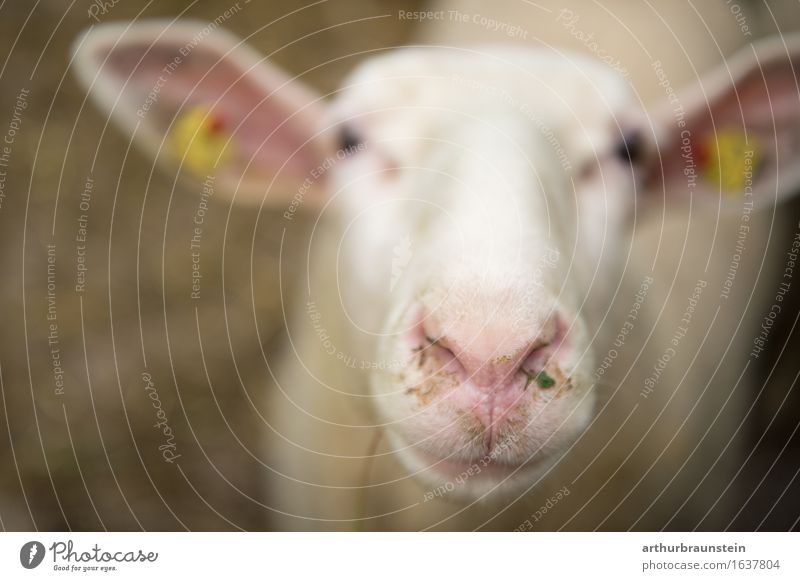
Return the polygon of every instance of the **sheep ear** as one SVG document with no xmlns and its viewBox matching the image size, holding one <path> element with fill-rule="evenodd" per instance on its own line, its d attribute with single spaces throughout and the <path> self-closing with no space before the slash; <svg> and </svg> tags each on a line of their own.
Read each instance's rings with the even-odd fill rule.
<svg viewBox="0 0 800 581">
<path fill-rule="evenodd" d="M 77 77 L 97 104 L 146 151 L 161 162 L 177 168 L 183 174 L 204 180 L 214 175 L 215 190 L 239 202 L 260 203 L 266 197 L 267 203 L 282 204 L 331 151 L 330 140 L 321 132 L 324 107 L 316 95 L 263 58 L 237 38 L 210 25 L 189 21 L 146 21 L 142 23 L 109 24 L 92 27 L 76 40 L 73 46 L 73 60 Z"/>
<path fill-rule="evenodd" d="M 795 59 L 800 59 L 800 36 L 790 36 L 751 45 L 726 62 L 722 68 L 702 80 L 700 86 L 680 94 L 661 112 L 655 115 L 657 130 L 660 134 L 650 154 L 646 191 L 656 196 L 689 194 L 705 196 L 741 207 L 742 198 L 755 206 L 777 202 L 796 193 L 800 187 L 800 93 Z"/>
</svg>

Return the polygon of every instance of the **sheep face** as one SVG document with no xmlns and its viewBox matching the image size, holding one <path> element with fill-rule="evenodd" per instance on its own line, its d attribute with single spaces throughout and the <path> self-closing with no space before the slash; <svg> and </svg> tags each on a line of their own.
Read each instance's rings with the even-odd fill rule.
<svg viewBox="0 0 800 581">
<path fill-rule="evenodd" d="M 635 138 L 626 85 L 605 70 L 576 57 L 560 60 L 542 52 L 506 49 L 476 51 L 404 50 L 367 62 L 345 83 L 323 126 L 338 132 L 341 147 L 350 153 L 334 168 L 328 212 L 340 223 L 339 294 L 356 343 L 374 364 L 369 381 L 374 407 L 401 461 L 433 487 L 456 480 L 458 493 L 470 497 L 494 490 L 530 486 L 584 430 L 592 416 L 596 396 L 591 377 L 596 316 L 604 313 L 626 252 L 626 220 L 633 206 Z"/>
</svg>

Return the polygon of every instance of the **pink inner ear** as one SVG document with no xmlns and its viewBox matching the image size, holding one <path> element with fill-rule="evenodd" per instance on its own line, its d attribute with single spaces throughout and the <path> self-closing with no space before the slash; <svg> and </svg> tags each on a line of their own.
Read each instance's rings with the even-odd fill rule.
<svg viewBox="0 0 800 581">
<path fill-rule="evenodd" d="M 180 54 L 181 44 L 159 44 L 155 45 L 133 45 L 111 51 L 105 66 L 123 83 L 127 81 L 126 92 L 130 94 L 138 107 L 153 99 L 152 92 L 157 91 L 154 102 L 146 113 L 158 127 L 168 127 L 178 113 L 197 105 L 213 106 L 214 121 L 220 129 L 234 134 L 232 139 L 234 158 L 230 161 L 242 170 L 249 164 L 249 171 L 271 175 L 283 166 L 282 172 L 297 176 L 306 176 L 317 163 L 313 146 L 304 144 L 311 136 L 301 117 L 292 115 L 295 111 L 292 106 L 303 106 L 290 101 L 289 90 L 283 89 L 275 90 L 272 94 L 252 78 L 258 71 L 245 72 L 234 64 L 233 60 L 202 47 L 197 47 L 185 57 Z M 181 60 L 170 73 L 168 65 L 174 62 L 177 56 Z"/>
<path fill-rule="evenodd" d="M 717 126 L 732 125 L 742 128 L 746 127 L 748 131 L 773 131 L 773 121 L 779 131 L 782 124 L 797 118 L 800 111 L 800 99 L 792 65 L 787 61 L 767 63 L 762 69 L 757 68 L 746 75 L 735 84 L 735 92 L 732 88 L 717 102 L 711 104 L 710 111 Z M 711 125 L 707 110 L 702 112 L 697 126 L 699 130 L 709 130 Z"/>
<path fill-rule="evenodd" d="M 698 173 L 706 153 L 701 146 L 704 140 L 718 132 L 733 128 L 744 133 L 757 142 L 761 159 L 758 177 L 775 176 L 776 158 L 781 160 L 781 170 L 797 152 L 797 144 L 800 133 L 800 97 L 791 63 L 785 60 L 764 63 L 749 72 L 721 95 L 701 104 L 693 111 L 687 111 L 685 129 L 691 133 L 691 151 Z M 670 126 L 671 136 L 660 153 L 665 181 L 669 184 L 683 184 L 677 194 L 685 194 L 687 181 L 683 171 L 692 163 L 684 157 L 685 135 L 673 120 Z M 698 175 L 696 191 L 715 186 L 704 182 L 702 175 Z M 658 181 L 660 173 L 659 167 L 654 167 L 653 178 Z M 708 87 L 712 95 L 716 87 Z"/>
<path fill-rule="evenodd" d="M 772 128 L 772 120 L 774 116 L 776 126 L 797 117 L 800 112 L 800 95 L 798 91 L 798 82 L 795 78 L 795 72 L 789 62 L 772 63 L 763 69 L 763 79 L 760 70 L 753 73 L 753 79 L 746 79 L 744 88 L 741 92 L 742 107 L 745 111 L 745 119 L 747 123 L 766 125 Z"/>
</svg>

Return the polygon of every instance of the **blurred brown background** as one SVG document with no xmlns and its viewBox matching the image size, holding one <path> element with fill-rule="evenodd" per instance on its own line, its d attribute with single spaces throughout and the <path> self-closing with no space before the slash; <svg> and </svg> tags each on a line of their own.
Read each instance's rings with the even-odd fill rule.
<svg viewBox="0 0 800 581">
<path fill-rule="evenodd" d="M 268 517 L 259 476 L 267 467 L 259 444 L 261 395 L 268 369 L 264 360 L 280 339 L 286 297 L 291 295 L 291 264 L 283 264 L 283 298 L 278 285 L 279 253 L 285 220 L 212 201 L 204 232 L 202 300 L 190 300 L 191 262 L 188 246 L 198 199 L 135 151 L 128 151 L 128 140 L 91 106 L 67 70 L 68 48 L 75 35 L 93 22 L 87 12 L 96 3 L 48 1 L 5 3 L 0 8 L 0 134 L 5 134 L 21 89 L 31 91 L 10 154 L 0 215 L 0 253 L 3 263 L 0 350 L 0 529 L 118 529 L 135 530 L 260 529 Z M 789 529 L 800 514 L 798 411 L 796 311 L 780 320 L 784 340 L 774 342 L 761 374 L 771 382 L 755 404 L 748 428 L 755 452 L 734 486 L 745 507 L 731 527 Z M 291 15 L 249 38 L 260 51 L 275 52 L 274 61 L 323 91 L 329 91 L 368 51 L 399 45 L 412 39 L 414 22 L 396 18 L 397 9 L 421 9 L 421 0 L 329 0 Z M 118 1 L 97 17 L 102 21 L 181 15 L 211 21 L 236 2 Z M 254 1 L 224 24 L 243 38 L 303 5 L 289 0 Z M 165 463 L 158 448 L 164 439 L 153 426 L 157 419 L 141 374 L 149 372 L 173 431 L 180 463 Z M 78 217 L 87 213 L 86 290 L 76 293 Z M 48 341 L 48 244 L 55 244 L 54 271 L 57 344 Z M 303 238 L 308 225 L 297 219 L 285 233 L 284 245 Z M 53 367 L 54 347 L 63 369 L 63 394 L 57 395 Z M 88 177 L 94 180 L 89 210 L 79 207 Z M 797 202 L 784 207 L 800 217 Z M 790 298 L 797 307 L 800 293 L 795 289 Z M 787 246 L 788 233 L 775 244 Z M 771 361 L 780 362 L 771 376 Z"/>
</svg>

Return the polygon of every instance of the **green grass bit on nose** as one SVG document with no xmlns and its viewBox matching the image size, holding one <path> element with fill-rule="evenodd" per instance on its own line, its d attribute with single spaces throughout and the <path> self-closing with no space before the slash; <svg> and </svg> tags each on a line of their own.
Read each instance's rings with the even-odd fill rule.
<svg viewBox="0 0 800 581">
<path fill-rule="evenodd" d="M 537 374 L 536 379 L 538 386 L 543 389 L 549 388 L 555 385 L 555 381 L 544 369 Z"/>
</svg>

